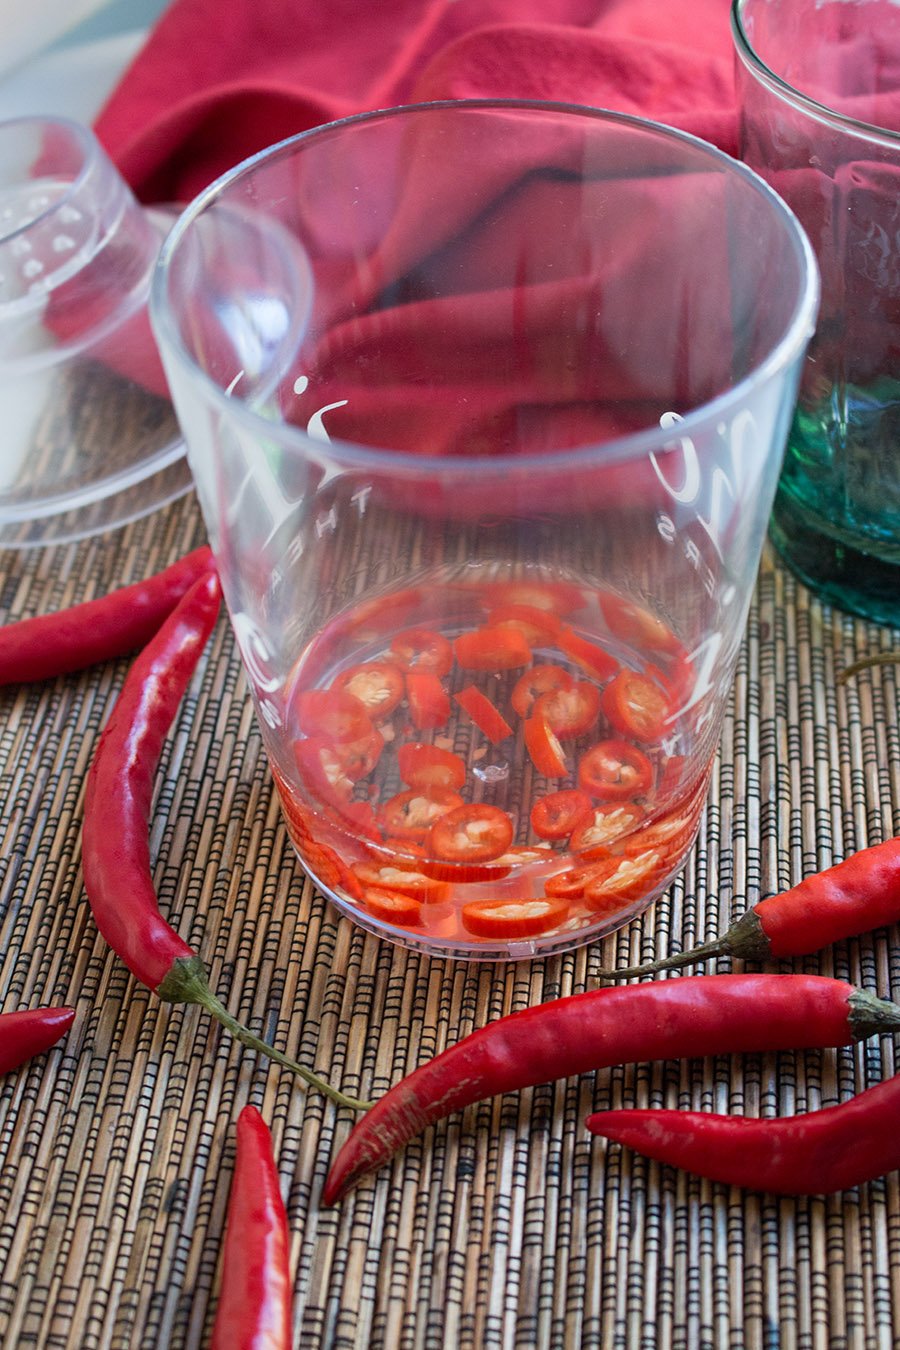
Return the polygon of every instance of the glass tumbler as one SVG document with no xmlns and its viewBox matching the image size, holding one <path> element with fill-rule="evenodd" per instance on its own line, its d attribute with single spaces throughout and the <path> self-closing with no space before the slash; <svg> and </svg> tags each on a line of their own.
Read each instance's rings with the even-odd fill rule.
<svg viewBox="0 0 900 1350">
<path fill-rule="evenodd" d="M 407 107 L 326 125 L 267 150 L 218 181 L 184 212 L 161 251 L 150 308 L 288 830 L 306 870 L 343 913 L 373 932 L 445 957 L 516 958 L 567 949 L 619 926 L 658 896 L 681 867 L 697 831 L 818 296 L 815 260 L 791 212 L 749 169 L 694 138 L 636 119 L 565 105 L 473 101 Z"/>
<path fill-rule="evenodd" d="M 822 301 L 817 330 L 808 351 L 772 522 L 773 541 L 791 568 L 827 601 L 880 622 L 900 624 L 900 153 L 900 8 L 887 0 L 734 0 L 732 15 L 740 109 L 741 158 L 772 185 L 796 213 L 813 243 L 821 273 Z"/>
<path fill-rule="evenodd" d="M 26 117 L 0 122 L 0 398 L 3 410 L 3 437 L 0 452 L 0 546 L 12 547 L 57 542 L 100 532 L 142 515 L 186 491 L 191 483 L 183 443 L 146 313 L 150 281 L 162 237 L 175 215 L 169 210 L 143 211 L 89 128 L 63 118 Z"/>
</svg>

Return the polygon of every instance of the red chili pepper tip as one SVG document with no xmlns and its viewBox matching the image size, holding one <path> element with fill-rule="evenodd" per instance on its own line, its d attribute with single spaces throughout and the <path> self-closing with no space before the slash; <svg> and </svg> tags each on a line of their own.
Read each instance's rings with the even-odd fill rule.
<svg viewBox="0 0 900 1350">
<path fill-rule="evenodd" d="M 792 1195 L 829 1194 L 863 1184 L 900 1168 L 900 1132 L 896 1129 L 900 1102 L 900 1076 L 896 1076 L 841 1104 L 789 1118 L 759 1119 L 664 1109 L 622 1109 L 592 1114 L 585 1123 L 591 1132 L 634 1149 L 651 1158 L 722 1183 L 775 1194 Z"/>
<path fill-rule="evenodd" d="M 75 1014 L 74 1009 L 67 1007 L 41 1007 L 0 1014 L 0 1074 L 11 1071 L 55 1044 L 71 1027 Z"/>
<path fill-rule="evenodd" d="M 368 1103 L 349 1097 L 250 1032 L 229 1013 L 210 989 L 202 961 L 162 917 L 151 874 L 148 827 L 155 775 L 164 739 L 218 616 L 222 594 L 216 574 L 209 571 L 190 588 L 131 667 L 101 738 L 87 778 L 83 828 L 83 869 L 86 892 L 98 930 L 136 978 L 166 1001 L 192 1003 L 203 1007 L 246 1046 L 282 1064 L 338 1104 L 363 1111 Z"/>
<path fill-rule="evenodd" d="M 239 1113 L 236 1130 L 236 1156 L 226 1224 L 220 1297 L 209 1350 L 236 1350 L 253 1347 L 269 1350 L 289 1350 L 291 1342 L 291 1287 L 289 1273 L 289 1231 L 269 1130 L 259 1112 L 250 1104 Z"/>
</svg>

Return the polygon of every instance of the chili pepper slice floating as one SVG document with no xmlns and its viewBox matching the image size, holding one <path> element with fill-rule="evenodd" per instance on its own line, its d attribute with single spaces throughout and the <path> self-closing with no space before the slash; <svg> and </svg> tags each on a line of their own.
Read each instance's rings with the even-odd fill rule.
<svg viewBox="0 0 900 1350">
<path fill-rule="evenodd" d="M 466 765 L 462 757 L 442 747 L 418 742 L 406 742 L 398 747 L 397 758 L 398 770 L 401 778 L 409 787 L 427 790 L 438 788 L 457 790 L 464 785 L 466 778 Z"/>
<path fill-rule="evenodd" d="M 537 713 L 524 721 L 524 739 L 526 748 L 533 763 L 539 774 L 549 778 L 564 777 L 568 772 L 568 768 L 563 750 L 557 738 L 541 715 Z"/>
<path fill-rule="evenodd" d="M 560 688 L 543 694 L 534 702 L 533 715 L 542 715 L 556 736 L 563 738 L 577 738 L 591 729 L 598 719 L 600 708 L 600 694 L 595 684 L 584 681 L 574 681 L 569 688 Z"/>
<path fill-rule="evenodd" d="M 575 683 L 574 677 L 563 667 L 556 664 L 544 663 L 533 666 L 519 677 L 512 691 L 510 701 L 513 708 L 523 719 L 529 717 L 536 701 L 540 696 L 558 689 L 570 689 Z"/>
<path fill-rule="evenodd" d="M 457 662 L 462 668 L 481 671 L 497 671 L 515 669 L 529 664 L 532 658 L 531 647 L 520 629 L 508 626 L 478 628 L 461 633 L 454 641 L 453 648 Z"/>
<path fill-rule="evenodd" d="M 603 683 L 616 673 L 619 668 L 618 663 L 606 650 L 585 638 L 573 630 L 564 627 L 556 639 L 556 645 L 583 669 Z"/>
<path fill-rule="evenodd" d="M 463 797 L 451 789 L 437 788 L 427 789 L 411 788 L 394 795 L 381 806 L 380 819 L 386 833 L 399 839 L 422 840 L 427 836 L 434 822 L 444 815 L 464 805 Z"/>
<path fill-rule="evenodd" d="M 54 1045 L 71 1027 L 75 1015 L 74 1009 L 67 1007 L 41 1007 L 0 1014 L 0 1074 L 5 1074 Z"/>
<path fill-rule="evenodd" d="M 83 829 L 83 869 L 86 892 L 98 930 L 135 977 L 165 1001 L 197 1003 L 225 1026 L 242 1044 L 279 1062 L 339 1104 L 362 1110 L 367 1104 L 348 1097 L 241 1026 L 210 989 L 202 961 L 162 917 L 151 876 L 148 833 L 154 778 L 166 734 L 219 613 L 221 593 L 217 576 L 211 571 L 195 582 L 132 665 L 100 740 L 87 777 Z"/>
<path fill-rule="evenodd" d="M 578 786 L 592 796 L 606 802 L 620 801 L 645 794 L 650 787 L 653 776 L 653 766 L 647 756 L 637 747 L 624 740 L 612 739 L 599 742 L 584 752 L 579 761 L 577 772 Z"/>
<path fill-rule="evenodd" d="M 471 720 L 492 744 L 498 744 L 513 735 L 513 730 L 491 699 L 474 685 L 469 685 L 454 695 L 455 700 Z"/>
<path fill-rule="evenodd" d="M 374 729 L 367 711 L 360 699 L 347 690 L 314 688 L 301 691 L 295 701 L 298 727 L 307 735 L 318 737 L 337 744 L 360 742 L 369 737 Z"/>
<path fill-rule="evenodd" d="M 439 633 L 428 629 L 412 628 L 395 635 L 390 644 L 390 652 L 409 670 L 415 669 L 429 671 L 437 676 L 446 675 L 451 670 L 453 662 L 453 653 L 449 640 Z"/>
<path fill-rule="evenodd" d="M 133 652 L 145 644 L 189 588 L 214 566 L 209 546 L 202 546 L 154 576 L 58 612 L 29 618 L 0 627 L 0 685 L 42 680 L 77 671 Z"/>
<path fill-rule="evenodd" d="M 406 672 L 406 689 L 410 715 L 414 726 L 419 730 L 435 729 L 444 725 L 450 717 L 451 709 L 450 698 L 439 677 L 432 670 L 415 668 Z"/>
<path fill-rule="evenodd" d="M 663 1109 L 617 1109 L 588 1116 L 587 1128 L 593 1133 L 625 1145 L 659 1161 L 726 1184 L 783 1195 L 831 1194 L 873 1180 L 900 1167 L 900 1131 L 896 1128 L 900 1106 L 900 1074 L 840 1104 L 789 1118 L 752 1118 Z"/>
<path fill-rule="evenodd" d="M 323 1203 L 334 1204 L 364 1175 L 376 1169 L 427 1126 L 474 1103 L 499 1094 L 619 1064 L 651 1060 L 843 1045 L 900 1026 L 900 1008 L 830 977 L 796 974 L 703 975 L 596 989 L 510 1014 L 471 1034 L 416 1070 L 388 1091 L 355 1126 L 332 1165 L 323 1192 Z"/>
<path fill-rule="evenodd" d="M 390 661 L 383 660 L 360 663 L 346 670 L 336 677 L 332 688 L 350 693 L 361 702 L 369 716 L 376 722 L 387 718 L 399 704 L 404 694 L 405 686 L 402 669 Z"/>
<path fill-rule="evenodd" d="M 513 822 L 507 812 L 487 803 L 463 803 L 463 804 L 436 819 L 431 828 L 429 839 L 431 851 L 436 858 L 449 861 L 468 863 L 485 862 L 498 859 L 511 845 L 514 831 Z"/>
<path fill-rule="evenodd" d="M 579 789 L 563 789 L 545 794 L 534 801 L 530 815 L 530 822 L 533 830 L 541 839 L 558 840 L 568 838 L 576 828 L 593 818 L 594 808 L 589 796 Z"/>
<path fill-rule="evenodd" d="M 492 627 L 511 627 L 519 629 L 531 647 L 552 639 L 561 627 L 561 622 L 557 615 L 548 609 L 525 604 L 512 604 L 495 608 L 487 615 L 487 626 Z"/>
<path fill-rule="evenodd" d="M 510 940 L 540 935 L 559 925 L 568 914 L 569 904 L 562 898 L 527 898 L 529 899 L 485 900 L 471 902 L 462 906 L 461 917 L 463 925 L 474 935 L 490 939 Z"/>
<path fill-rule="evenodd" d="M 725 954 L 753 962 L 811 954 L 837 941 L 887 926 L 900 920 L 900 836 L 859 851 L 828 869 L 807 877 L 789 890 L 765 899 L 740 916 L 722 936 L 686 951 L 640 966 L 598 972 L 600 977 L 618 979 L 682 967 Z"/>
<path fill-rule="evenodd" d="M 289 1350 L 291 1343 L 291 1285 L 289 1271 L 289 1229 L 274 1159 L 270 1132 L 257 1109 L 249 1104 L 239 1113 L 236 1130 L 236 1157 L 226 1222 L 220 1296 L 209 1350 Z"/>
<path fill-rule="evenodd" d="M 668 697 L 654 681 L 634 670 L 623 669 L 605 687 L 600 698 L 600 707 L 611 727 L 622 736 L 630 737 L 645 744 L 651 744 L 662 738 L 669 713 Z"/>
<path fill-rule="evenodd" d="M 362 903 L 373 917 L 387 923 L 405 927 L 416 927 L 422 923 L 422 902 L 407 892 L 379 886 L 368 886 L 363 889 Z"/>
</svg>

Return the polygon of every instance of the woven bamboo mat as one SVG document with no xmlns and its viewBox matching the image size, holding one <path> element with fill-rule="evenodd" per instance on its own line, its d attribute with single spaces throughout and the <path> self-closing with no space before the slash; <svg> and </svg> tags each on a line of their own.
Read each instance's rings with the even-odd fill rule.
<svg viewBox="0 0 900 1350">
<path fill-rule="evenodd" d="M 592 1109 L 632 1102 L 776 1115 L 828 1105 L 894 1071 L 890 1041 L 854 1050 L 645 1065 L 601 1072 L 481 1105 L 429 1132 L 337 1210 L 319 1209 L 321 1183 L 350 1119 L 235 1043 L 198 1010 L 163 1005 L 132 981 L 95 932 L 79 874 L 84 773 L 127 666 L 125 662 L 35 687 L 0 692 L 0 1010 L 53 1002 L 77 1007 L 76 1025 L 58 1047 L 0 1082 L 0 1342 L 7 1347 L 202 1347 L 209 1338 L 233 1152 L 233 1123 L 242 1104 L 253 1100 L 271 1125 L 292 1232 L 296 1345 L 305 1350 L 576 1347 L 877 1348 L 900 1344 L 900 1188 L 897 1175 L 836 1197 L 785 1201 L 717 1186 L 636 1158 L 585 1134 L 582 1120 Z M 684 874 L 644 919 L 601 944 L 543 962 L 489 966 L 447 964 L 380 943 L 338 917 L 304 879 L 286 840 L 229 631 L 222 620 L 164 752 L 151 841 L 162 908 L 210 965 L 213 985 L 238 1017 L 348 1090 L 374 1096 L 433 1052 L 501 1013 L 588 987 L 601 964 L 646 958 L 713 935 L 754 900 L 900 828 L 899 670 L 882 666 L 838 688 L 835 672 L 873 650 L 900 648 L 900 635 L 822 608 L 767 555 L 764 560 L 699 841 Z M 156 571 L 204 538 L 192 497 L 109 537 L 44 551 L 0 554 L 0 619 L 50 610 Z M 883 931 L 797 964 L 900 998 L 900 947 Z"/>
</svg>

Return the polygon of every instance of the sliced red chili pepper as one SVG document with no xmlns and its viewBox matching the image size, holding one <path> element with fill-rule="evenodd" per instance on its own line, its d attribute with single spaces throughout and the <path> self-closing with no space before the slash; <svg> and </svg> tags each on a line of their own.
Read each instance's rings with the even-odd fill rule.
<svg viewBox="0 0 900 1350">
<path fill-rule="evenodd" d="M 595 684 L 584 681 L 574 681 L 568 688 L 558 688 L 539 697 L 533 708 L 533 715 L 541 715 L 556 736 L 564 738 L 577 738 L 590 730 L 598 720 L 600 708 L 600 693 Z"/>
<path fill-rule="evenodd" d="M 593 912 L 615 912 L 628 902 L 643 897 L 658 882 L 664 871 L 663 856 L 659 850 L 649 849 L 635 856 L 617 857 L 595 864 L 590 875 L 586 880 L 583 896 L 585 902 Z"/>
<path fill-rule="evenodd" d="M 900 1009 L 838 980 L 801 974 L 701 975 L 595 989 L 509 1014 L 468 1035 L 395 1085 L 357 1123 L 332 1165 L 322 1193 L 325 1205 L 335 1204 L 362 1176 L 386 1163 L 393 1154 L 429 1125 L 486 1098 L 620 1064 L 726 1054 L 845 1045 L 900 1024 Z M 857 1120 L 854 1129 L 856 1142 L 866 1133 Z M 896 1135 L 896 1101 L 891 1106 L 892 1129 Z M 863 1157 L 865 1148 L 850 1151 Z"/>
<path fill-rule="evenodd" d="M 98 930 L 137 978 L 166 1001 L 199 1004 L 250 1048 L 281 1063 L 308 1083 L 342 1104 L 365 1110 L 366 1104 L 350 1099 L 236 1022 L 209 987 L 204 964 L 161 915 L 150 868 L 148 829 L 153 783 L 165 736 L 218 616 L 221 594 L 217 577 L 212 572 L 194 583 L 131 667 L 99 743 L 88 774 L 85 795 L 82 857 L 85 888 Z"/>
<path fill-rule="evenodd" d="M 453 663 L 453 652 L 449 640 L 439 633 L 429 629 L 412 628 L 395 635 L 390 644 L 390 650 L 399 661 L 409 670 L 429 671 L 436 676 L 448 675 Z"/>
<path fill-rule="evenodd" d="M 449 893 L 449 888 L 445 882 L 419 871 L 386 863 L 357 862 L 353 864 L 353 872 L 362 885 L 367 888 L 377 888 L 395 891 L 411 896 L 420 901 L 435 903 L 446 899 Z"/>
<path fill-rule="evenodd" d="M 431 730 L 439 728 L 447 722 L 451 713 L 450 698 L 439 677 L 432 670 L 424 669 L 410 669 L 406 675 L 406 686 L 411 720 L 418 730 Z"/>
<path fill-rule="evenodd" d="M 397 755 L 398 768 L 401 779 L 410 787 L 423 789 L 442 788 L 457 790 L 464 785 L 467 774 L 465 761 L 458 755 L 444 748 L 427 743 L 405 742 L 398 748 Z"/>
<path fill-rule="evenodd" d="M 378 721 L 388 717 L 400 703 L 405 691 L 403 672 L 397 665 L 387 661 L 372 661 L 356 665 L 337 676 L 331 687 L 345 691 L 358 699 L 371 719 Z"/>
<path fill-rule="evenodd" d="M 533 832 L 543 839 L 556 840 L 567 838 L 579 826 L 593 817 L 593 804 L 590 797 L 580 789 L 564 789 L 543 795 L 535 800 L 531 810 L 530 819 Z"/>
<path fill-rule="evenodd" d="M 515 733 L 494 703 L 474 685 L 468 685 L 454 696 L 455 700 L 480 731 L 494 744 L 498 744 Z"/>
<path fill-rule="evenodd" d="M 678 641 L 672 631 L 662 620 L 645 608 L 608 592 L 600 591 L 597 597 L 605 621 L 611 632 L 623 641 L 633 645 L 640 651 L 649 650 L 668 652 L 676 650 L 679 646 Z"/>
<path fill-rule="evenodd" d="M 603 690 L 600 700 L 600 707 L 612 729 L 621 735 L 632 738 L 646 744 L 658 741 L 664 733 L 670 709 L 666 694 L 651 679 L 631 669 L 622 669 Z"/>
<path fill-rule="evenodd" d="M 553 778 L 565 776 L 569 772 L 561 745 L 543 717 L 536 715 L 526 719 L 524 726 L 524 737 L 526 748 L 538 773 L 546 777 Z"/>
<path fill-rule="evenodd" d="M 0 1074 L 5 1074 L 54 1045 L 71 1027 L 75 1015 L 74 1009 L 67 1007 L 42 1007 L 31 1009 L 26 1009 L 0 1014 Z"/>
<path fill-rule="evenodd" d="M 416 927 L 421 925 L 423 919 L 421 901 L 407 892 L 376 886 L 364 887 L 362 902 L 373 917 L 387 923 L 403 927 Z"/>
<path fill-rule="evenodd" d="M 462 633 L 454 640 L 453 649 L 458 664 L 465 669 L 491 672 L 513 669 L 528 665 L 532 658 L 531 649 L 522 632 L 516 628 L 498 626 L 479 628 Z"/>
<path fill-rule="evenodd" d="M 488 583 L 483 589 L 489 604 L 493 606 L 520 605 L 551 611 L 559 615 L 567 615 L 582 607 L 585 602 L 584 594 L 578 586 L 565 581 L 532 581 L 521 579 L 519 580 Z"/>
<path fill-rule="evenodd" d="M 611 677 L 619 668 L 618 662 L 605 649 L 583 637 L 570 628 L 563 628 L 557 638 L 557 646 L 579 666 L 602 683 Z"/>
<path fill-rule="evenodd" d="M 296 697 L 295 704 L 296 718 L 299 729 L 307 735 L 325 739 L 335 743 L 360 742 L 372 734 L 373 726 L 365 707 L 353 694 L 340 689 L 325 689 L 315 688 L 301 691 Z"/>
<path fill-rule="evenodd" d="M 599 742 L 583 754 L 578 765 L 578 785 L 592 796 L 605 801 L 619 801 L 642 795 L 649 790 L 653 777 L 653 767 L 646 755 L 635 746 L 623 740 L 610 739 Z"/>
<path fill-rule="evenodd" d="M 636 827 L 644 817 L 645 811 L 635 803 L 628 801 L 594 807 L 590 817 L 574 829 L 569 840 L 569 848 L 584 860 L 607 856 L 612 845 Z"/>
<path fill-rule="evenodd" d="M 569 690 L 576 684 L 573 676 L 561 666 L 556 664 L 540 664 L 534 666 L 520 676 L 513 689 L 510 700 L 513 708 L 524 719 L 531 715 L 536 700 L 541 696 L 556 690 Z"/>
<path fill-rule="evenodd" d="M 540 935 L 558 926 L 566 917 L 569 907 L 564 899 L 542 898 L 499 900 L 479 900 L 462 905 L 461 919 L 465 928 L 475 936 L 504 940 L 511 940 Z"/>
<path fill-rule="evenodd" d="M 429 844 L 434 857 L 447 861 L 467 863 L 492 861 L 499 858 L 510 847 L 513 837 L 513 823 L 509 815 L 499 808 L 486 803 L 470 803 L 461 805 L 436 820 L 430 831 Z"/>
<path fill-rule="evenodd" d="M 597 863 L 593 863 L 566 869 L 547 878 L 544 884 L 545 893 L 549 896 L 571 900 L 579 899 L 583 897 L 586 884 L 592 875 Z"/>
<path fill-rule="evenodd" d="M 562 624 L 559 618 L 553 611 L 525 604 L 510 604 L 492 609 L 487 617 L 487 626 L 492 627 L 511 627 L 519 630 L 531 647 L 553 641 Z"/>
<path fill-rule="evenodd" d="M 294 754 L 302 779 L 313 797 L 321 801 L 330 802 L 334 799 L 348 800 L 353 791 L 354 781 L 347 773 L 344 762 L 333 742 L 316 736 L 312 736 L 294 742 Z"/>
<path fill-rule="evenodd" d="M 289 1228 L 269 1131 L 257 1109 L 247 1104 L 238 1116 L 236 1156 L 226 1222 L 220 1295 L 209 1350 L 232 1350 L 238 1346 L 265 1346 L 272 1350 L 288 1350 L 291 1343 L 291 1312 L 292 1290 L 289 1267 Z"/>
<path fill-rule="evenodd" d="M 401 839 L 422 840 L 427 836 L 432 826 L 438 819 L 464 805 L 462 797 L 452 790 L 436 788 L 426 792 L 419 788 L 411 788 L 397 794 L 381 805 L 380 814 L 385 833 Z"/>
<path fill-rule="evenodd" d="M 182 597 L 199 578 L 215 569 L 209 546 L 202 546 L 154 576 L 56 613 L 36 616 L 0 627 L 0 685 L 42 680 L 77 671 L 130 653 L 143 646 L 151 638 Z"/>
</svg>

